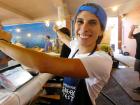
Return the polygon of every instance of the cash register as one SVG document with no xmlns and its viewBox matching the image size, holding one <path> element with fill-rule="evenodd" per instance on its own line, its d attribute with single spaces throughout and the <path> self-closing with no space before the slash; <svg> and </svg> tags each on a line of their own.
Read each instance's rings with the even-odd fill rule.
<svg viewBox="0 0 140 105">
<path fill-rule="evenodd" d="M 28 71 L 24 70 L 20 64 L 17 64 L 15 65 L 1 69 L 0 70 L 0 86 L 10 91 L 15 91 L 23 85 L 32 79 L 35 74 L 33 71 L 29 73 Z"/>
</svg>

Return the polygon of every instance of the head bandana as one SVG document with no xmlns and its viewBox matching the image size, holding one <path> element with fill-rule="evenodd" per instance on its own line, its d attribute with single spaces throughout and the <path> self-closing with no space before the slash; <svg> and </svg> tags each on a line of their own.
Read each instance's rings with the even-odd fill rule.
<svg viewBox="0 0 140 105">
<path fill-rule="evenodd" d="M 96 6 L 84 5 L 80 6 L 77 11 L 76 14 L 78 14 L 82 11 L 88 11 L 93 14 L 94 14 L 98 17 L 100 22 L 104 27 L 105 28 L 106 27 L 107 17 L 107 16 L 103 8 L 100 6 L 96 4 L 94 5 Z"/>
</svg>

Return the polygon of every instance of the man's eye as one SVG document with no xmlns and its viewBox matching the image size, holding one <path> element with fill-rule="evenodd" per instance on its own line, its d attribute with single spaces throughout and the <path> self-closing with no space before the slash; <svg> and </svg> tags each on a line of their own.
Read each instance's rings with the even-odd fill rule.
<svg viewBox="0 0 140 105">
<path fill-rule="evenodd" d="M 89 24 L 92 25 L 96 25 L 98 23 L 95 21 L 90 21 Z"/>
<path fill-rule="evenodd" d="M 84 22 L 81 20 L 77 20 L 76 23 L 78 24 L 82 24 Z"/>
</svg>

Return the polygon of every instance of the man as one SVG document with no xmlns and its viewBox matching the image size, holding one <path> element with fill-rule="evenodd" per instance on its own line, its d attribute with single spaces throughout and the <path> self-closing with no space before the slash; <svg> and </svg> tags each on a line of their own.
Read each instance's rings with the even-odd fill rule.
<svg viewBox="0 0 140 105">
<path fill-rule="evenodd" d="M 135 58 L 136 58 L 134 66 L 134 70 L 138 72 L 139 72 L 139 81 L 140 79 L 140 32 L 139 32 L 135 34 L 133 34 L 134 30 L 139 27 L 136 25 L 132 25 L 131 28 L 131 32 L 130 30 L 128 38 L 133 39 L 137 40 L 136 41 L 136 45 L 137 44 Z M 140 86 L 136 88 L 133 90 L 133 92 L 140 93 Z"/>
<path fill-rule="evenodd" d="M 45 52 L 49 52 L 52 51 L 52 42 L 50 40 L 50 36 L 46 35 L 46 39 L 45 50 L 44 48 Z"/>
<path fill-rule="evenodd" d="M 112 67 L 112 60 L 110 56 L 106 53 L 97 49 L 97 44 L 99 44 L 99 40 L 102 37 L 106 27 L 107 17 L 105 10 L 100 6 L 98 4 L 92 3 L 87 3 L 82 5 L 78 8 L 74 18 L 75 21 L 74 26 L 74 31 L 76 38 L 76 40 L 71 39 L 68 37 L 57 28 L 54 28 L 54 30 L 57 34 L 61 41 L 67 45 L 71 50 L 71 52 L 69 58 L 67 58 L 55 57 L 48 54 L 42 53 L 24 48 L 16 46 L 8 42 L 10 39 L 11 35 L 5 32 L 1 31 L 0 32 L 0 50 L 1 50 L 5 53 L 12 58 L 16 60 L 20 63 L 34 70 L 38 70 L 43 73 L 50 73 L 55 75 L 64 76 L 63 95 L 62 105 L 96 105 L 95 101 L 99 94 L 102 89 L 107 82 L 109 80 Z"/>
</svg>

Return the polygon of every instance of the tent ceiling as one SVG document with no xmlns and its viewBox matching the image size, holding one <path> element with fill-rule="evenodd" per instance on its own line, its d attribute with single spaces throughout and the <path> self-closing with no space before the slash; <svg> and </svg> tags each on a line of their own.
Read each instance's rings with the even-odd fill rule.
<svg viewBox="0 0 140 105">
<path fill-rule="evenodd" d="M 127 13 L 133 9 L 134 8 L 138 7 L 140 3 L 140 0 L 0 0 L 0 19 L 2 22 L 2 24 L 13 24 L 26 23 L 38 21 L 42 21 L 47 19 L 52 20 L 56 20 L 62 16 L 60 16 L 58 15 L 73 16 L 74 13 L 77 7 L 83 3 L 88 2 L 95 2 L 103 6 L 107 12 L 108 16 L 116 16 Z M 115 12 L 112 11 L 112 7 L 114 6 L 119 6 L 119 9 Z M 63 8 L 64 12 L 62 10 Z"/>
</svg>

